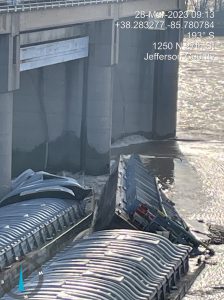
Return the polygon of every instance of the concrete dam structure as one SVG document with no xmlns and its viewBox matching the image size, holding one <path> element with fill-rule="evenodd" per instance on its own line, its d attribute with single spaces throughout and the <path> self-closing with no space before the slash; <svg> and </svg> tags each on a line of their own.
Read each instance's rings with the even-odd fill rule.
<svg viewBox="0 0 224 300">
<path fill-rule="evenodd" d="M 176 113 L 178 70 L 178 61 L 144 61 L 144 55 L 157 52 L 153 47 L 153 42 L 180 42 L 180 31 L 176 29 L 154 30 L 129 28 L 121 29 L 121 22 L 131 22 L 135 19 L 137 11 L 167 11 L 185 9 L 185 0 L 146 0 L 76 1 L 47 2 L 39 1 L 28 2 L 24 0 L 11 3 L 1 0 L 0 5 L 0 164 L 1 168 L 0 179 L 0 196 L 4 195 L 10 190 L 11 178 L 16 176 L 27 168 L 56 172 L 64 170 L 74 172 L 82 170 L 90 174 L 101 174 L 109 172 L 111 142 L 131 134 L 140 134 L 150 138 L 161 138 L 174 137 L 176 129 Z M 167 51 L 162 49 L 163 55 Z M 179 50 L 172 50 L 175 54 Z"/>
</svg>

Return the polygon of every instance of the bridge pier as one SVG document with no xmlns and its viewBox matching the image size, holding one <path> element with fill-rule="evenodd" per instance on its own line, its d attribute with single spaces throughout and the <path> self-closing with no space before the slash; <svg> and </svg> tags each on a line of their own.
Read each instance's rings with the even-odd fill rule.
<svg viewBox="0 0 224 300">
<path fill-rule="evenodd" d="M 19 84 L 18 54 L 19 45 L 17 36 L 5 34 L 0 36 L 0 70 L 1 74 L 0 81 L 0 198 L 6 194 L 10 190 L 11 182 L 12 153 L 12 129 L 13 107 L 13 91 L 18 88 Z"/>
<path fill-rule="evenodd" d="M 154 65 L 154 62 L 145 62 L 144 59 L 146 52 L 153 51 L 151 50 L 155 35 L 155 31 L 145 30 L 128 29 L 120 29 L 119 62 L 115 69 L 114 91 L 113 110 L 113 128 L 112 141 L 122 137 L 134 134 L 139 134 L 151 139 L 152 129 L 153 96 Z M 129 22 L 134 24 L 135 18 L 126 18 L 121 20 L 123 22 Z"/>
<path fill-rule="evenodd" d="M 176 128 L 177 106 L 178 82 L 178 77 L 179 59 L 175 60 L 162 60 L 156 62 L 155 66 L 154 83 L 153 120 L 153 138 L 158 139 L 163 138 L 176 137 Z M 156 42 L 171 42 L 175 47 L 171 50 L 167 50 L 155 51 L 160 54 L 165 55 L 178 55 L 179 53 L 178 45 L 180 42 L 181 32 L 177 29 L 172 29 L 169 27 L 164 31 L 157 31 Z M 167 19 L 167 23 L 173 21 L 173 19 Z"/>
<path fill-rule="evenodd" d="M 121 29 L 118 35 L 119 22 L 115 25 L 116 20 L 123 21 L 133 20 L 137 10 L 154 11 L 163 11 L 184 8 L 184 0 L 130 1 L 114 0 L 112 4 L 103 3 L 96 5 L 84 5 L 59 8 L 46 10 L 46 15 L 42 10 L 0 14 L 0 21 L 0 135 L 0 164 L 2 171 L 0 175 L 0 194 L 2 189 L 7 190 L 10 185 L 12 164 L 14 177 L 29 166 L 35 170 L 44 169 L 54 172 L 65 170 L 73 172 L 84 170 L 90 174 L 104 174 L 109 172 L 111 141 L 133 134 L 140 134 L 150 138 L 163 138 L 175 136 L 178 66 L 178 62 L 160 61 L 144 61 L 146 53 L 154 54 L 153 43 L 157 35 L 157 41 L 178 41 L 179 30 L 163 31 L 159 33 L 155 30 Z M 13 161 L 11 160 L 12 144 L 12 113 L 13 115 Z M 21 89 L 14 93 L 19 87 L 20 69 L 21 73 Z M 19 42 L 19 34 L 21 38 L 21 46 Z M 21 62 L 18 56 L 21 52 Z"/>
<path fill-rule="evenodd" d="M 12 153 L 12 123 L 13 101 L 13 92 L 7 93 L 0 93 L 0 169 L 0 198 L 9 191 L 11 183 L 11 175 Z"/>
<path fill-rule="evenodd" d="M 83 135 L 85 139 L 85 151 L 83 151 L 84 168 L 87 173 L 92 174 L 100 174 L 109 173 L 111 140 L 112 120 L 113 76 L 113 68 L 115 56 L 114 52 L 115 46 L 115 28 L 113 20 L 108 20 L 92 23 L 89 27 L 89 37 L 90 39 L 87 78 L 84 88 L 87 90 L 86 95 L 86 105 L 85 124 L 86 131 Z"/>
</svg>

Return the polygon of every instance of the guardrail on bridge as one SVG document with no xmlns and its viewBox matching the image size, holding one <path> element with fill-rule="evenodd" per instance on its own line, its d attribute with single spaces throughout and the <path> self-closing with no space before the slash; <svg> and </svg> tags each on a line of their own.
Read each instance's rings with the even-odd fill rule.
<svg viewBox="0 0 224 300">
<path fill-rule="evenodd" d="M 43 9 L 52 8 L 68 7 L 73 6 L 97 4 L 102 4 L 115 3 L 131 1 L 133 0 L 0 0 L 0 13 L 4 12 L 12 12 Z"/>
</svg>

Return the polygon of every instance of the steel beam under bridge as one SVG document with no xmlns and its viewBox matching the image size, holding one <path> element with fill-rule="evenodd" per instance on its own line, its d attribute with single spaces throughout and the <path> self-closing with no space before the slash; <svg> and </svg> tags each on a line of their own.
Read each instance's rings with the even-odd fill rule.
<svg viewBox="0 0 224 300">
<path fill-rule="evenodd" d="M 24 71 L 46 66 L 78 59 L 88 57 L 89 39 L 88 35 L 87 37 L 75 38 L 63 41 L 42 44 L 28 47 L 24 47 L 20 49 L 20 71 Z"/>
</svg>

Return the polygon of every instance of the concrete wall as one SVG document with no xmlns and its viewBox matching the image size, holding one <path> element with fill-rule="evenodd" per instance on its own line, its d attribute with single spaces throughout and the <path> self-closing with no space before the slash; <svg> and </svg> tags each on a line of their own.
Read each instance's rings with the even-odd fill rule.
<svg viewBox="0 0 224 300">
<path fill-rule="evenodd" d="M 11 154 L 12 144 L 12 115 L 13 97 L 13 93 L 9 93 L 1 94 L 0 92 L 0 160 L 1 164 L 0 165 L 1 169 L 0 174 L 0 198 L 7 192 L 9 191 L 11 182 L 11 169 L 12 161 L 11 157 L 12 153 Z"/>
<path fill-rule="evenodd" d="M 158 61 L 155 66 L 154 103 L 154 108 L 153 113 L 154 117 L 153 126 L 153 138 L 158 139 L 169 137 L 175 137 L 176 133 L 176 126 L 177 104 L 178 82 L 178 75 L 179 63 L 178 59 L 173 61 Z M 165 31 L 157 31 L 157 41 L 165 42 L 166 41 L 172 42 L 174 45 L 181 40 L 181 35 L 178 29 L 171 29 L 169 28 Z M 174 47 L 171 51 L 167 50 L 155 51 L 161 54 L 165 54 L 178 55 L 179 51 L 178 47 Z M 167 22 L 171 22 L 173 20 L 168 18 Z"/>
<path fill-rule="evenodd" d="M 155 37 L 155 31 L 125 30 L 121 32 L 119 42 L 114 25 L 115 20 L 134 16 L 137 10 L 151 11 L 158 10 L 185 9 L 185 0 L 139 0 L 137 1 L 122 1 L 111 4 L 88 5 L 50 9 L 44 11 L 40 10 L 0 14 L 0 67 L 1 71 L 0 90 L 0 112 L 1 116 L 0 143 L 0 164 L 3 171 L 0 176 L 0 196 L 9 190 L 11 173 L 12 110 L 14 106 L 13 117 L 13 160 L 12 167 L 14 176 L 27 168 L 44 169 L 55 172 L 63 170 L 76 171 L 84 167 L 88 172 L 95 173 L 109 172 L 111 138 L 116 139 L 127 134 L 140 133 L 149 137 L 161 138 L 175 135 L 176 121 L 177 79 L 178 63 L 145 63 L 143 57 L 146 52 L 151 52 L 152 43 Z M 53 41 L 83 35 L 90 35 L 90 53 L 88 63 L 84 63 L 84 59 L 25 72 L 20 75 L 19 71 L 20 65 L 20 46 L 42 43 L 49 39 Z M 163 34 L 162 39 L 177 41 L 179 32 L 170 31 Z M 119 50 L 119 62 L 117 58 L 116 50 Z M 89 27 L 89 22 L 97 24 Z M 21 78 L 21 88 L 19 84 Z"/>
<path fill-rule="evenodd" d="M 86 133 L 85 131 L 86 140 L 84 152 L 85 154 L 85 164 L 84 169 L 91 174 L 101 174 L 110 172 L 110 156 L 111 142 L 112 120 L 113 83 L 113 70 L 115 62 L 115 47 L 116 41 L 114 20 L 107 20 L 105 21 L 92 23 L 89 27 L 89 35 L 90 41 L 88 65 L 88 71 L 86 87 L 87 92 L 86 99 Z"/>
<path fill-rule="evenodd" d="M 172 31 L 163 32 L 147 30 L 136 30 L 124 29 L 117 33 L 114 21 L 108 20 L 100 22 L 91 23 L 85 30 L 90 39 L 89 54 L 88 60 L 82 59 L 54 65 L 21 73 L 21 85 L 20 90 L 14 92 L 13 141 L 13 177 L 28 167 L 36 170 L 43 169 L 54 172 L 65 170 L 74 172 L 84 169 L 87 173 L 98 174 L 109 172 L 110 150 L 111 142 L 121 137 L 133 134 L 140 134 L 150 138 L 162 138 L 175 135 L 178 67 L 178 62 L 156 62 L 143 60 L 147 53 L 154 53 L 153 45 L 154 41 L 178 40 L 178 32 Z"/>
<path fill-rule="evenodd" d="M 84 59 L 77 60 L 37 69 L 21 73 L 21 88 L 14 93 L 13 142 L 13 176 L 27 168 L 44 169 L 55 172 L 65 170 L 75 172 L 83 168 L 89 173 L 98 174 L 109 172 L 110 148 L 111 142 L 123 136 L 134 134 L 140 134 L 150 138 L 160 138 L 175 136 L 178 66 L 178 62 L 163 62 L 145 61 L 144 58 L 147 52 L 154 53 L 153 42 L 171 40 L 178 41 L 178 32 L 172 31 L 162 32 L 147 30 L 132 30 L 128 29 L 120 30 L 119 35 L 115 31 L 115 27 L 113 21 L 94 22 L 89 26 L 88 33 L 90 40 L 89 58 L 84 70 Z M 118 55 L 118 65 L 116 60 Z"/>
<path fill-rule="evenodd" d="M 13 107 L 13 91 L 19 87 L 19 69 L 18 65 L 19 57 L 19 38 L 16 31 L 9 34 L 0 35 L 0 169 L 1 167 L 0 176 L 0 199 L 10 190 L 11 182 L 12 151 L 12 129 Z"/>
<path fill-rule="evenodd" d="M 112 139 L 115 140 L 118 138 L 131 134 L 141 134 L 148 137 L 152 137 L 153 107 L 154 62 L 145 62 L 144 59 L 146 52 L 153 52 L 152 45 L 156 35 L 155 31 L 141 30 L 120 29 L 119 63 L 115 68 L 114 94 L 113 107 L 113 116 Z M 126 21 L 131 19 L 125 19 Z"/>
<path fill-rule="evenodd" d="M 160 139 L 171 137 L 175 137 L 176 133 L 177 92 L 178 90 L 178 73 L 179 61 L 145 61 L 144 58 L 147 53 L 151 54 L 155 53 L 177 55 L 179 51 L 175 46 L 173 50 L 159 51 L 153 48 L 153 42 L 173 42 L 173 45 L 180 41 L 180 34 L 179 30 L 169 29 L 163 31 L 127 29 L 120 29 L 119 63 L 115 68 L 114 94 L 113 105 L 112 141 L 124 136 L 132 134 L 140 134 L 149 138 Z M 132 21 L 130 17 L 124 21 Z M 168 22 L 173 21 L 170 18 Z"/>
<path fill-rule="evenodd" d="M 27 71 L 21 73 L 21 88 L 14 95 L 13 141 L 13 176 L 27 168 L 34 168 L 35 170 L 44 169 L 51 171 L 67 170 L 76 171 L 80 168 L 80 138 L 82 107 L 83 67 L 84 60 L 78 60 L 67 63 L 64 63 L 38 69 Z"/>
</svg>

